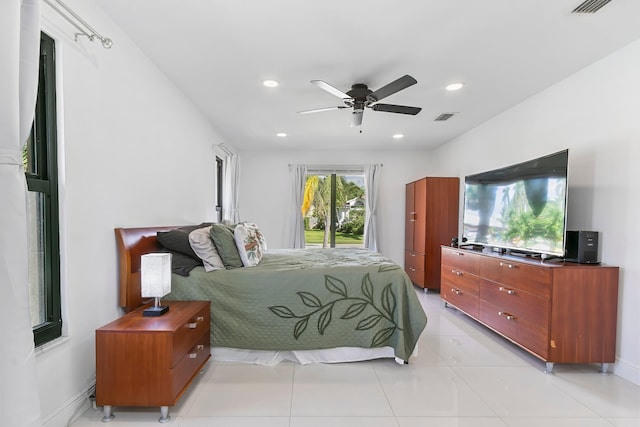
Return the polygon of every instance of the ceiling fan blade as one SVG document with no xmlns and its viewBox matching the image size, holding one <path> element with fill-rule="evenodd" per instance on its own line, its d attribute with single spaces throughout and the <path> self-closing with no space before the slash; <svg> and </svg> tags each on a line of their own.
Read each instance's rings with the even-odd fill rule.
<svg viewBox="0 0 640 427">
<path fill-rule="evenodd" d="M 370 107 L 375 111 L 378 111 L 396 113 L 406 114 L 413 115 L 417 115 L 421 111 L 420 107 L 403 106 L 399 105 L 385 104 L 375 104 Z"/>
<path fill-rule="evenodd" d="M 347 94 L 321 80 L 313 80 L 310 82 L 316 85 L 320 88 L 342 99 L 351 99 L 351 97 Z"/>
<path fill-rule="evenodd" d="M 364 110 L 358 109 L 357 109 L 352 112 L 351 121 L 351 127 L 356 127 L 361 126 L 363 117 L 363 114 Z"/>
<path fill-rule="evenodd" d="M 408 75 L 404 75 L 404 76 L 369 94 L 367 98 L 371 103 L 376 102 L 399 91 L 404 89 L 417 83 L 417 81 L 412 77 Z"/>
<path fill-rule="evenodd" d="M 315 109 L 309 110 L 299 111 L 298 114 L 307 114 L 319 112 L 334 110 L 339 109 L 350 108 L 346 106 L 335 106 L 333 107 L 328 107 Z"/>
</svg>

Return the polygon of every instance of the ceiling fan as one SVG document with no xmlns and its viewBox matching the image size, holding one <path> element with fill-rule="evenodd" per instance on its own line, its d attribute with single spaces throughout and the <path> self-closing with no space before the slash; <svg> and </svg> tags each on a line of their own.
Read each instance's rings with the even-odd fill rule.
<svg viewBox="0 0 640 427">
<path fill-rule="evenodd" d="M 342 99 L 345 105 L 301 111 L 298 114 L 307 114 L 338 109 L 353 108 L 351 126 L 356 127 L 361 125 L 365 107 L 377 111 L 414 115 L 418 114 L 422 108 L 416 107 L 378 103 L 378 101 L 417 83 L 415 79 L 409 75 L 405 75 L 375 91 L 370 90 L 366 84 L 358 83 L 352 85 L 351 90 L 345 93 L 340 90 L 321 80 L 313 80 L 310 82 L 329 93 Z"/>
</svg>

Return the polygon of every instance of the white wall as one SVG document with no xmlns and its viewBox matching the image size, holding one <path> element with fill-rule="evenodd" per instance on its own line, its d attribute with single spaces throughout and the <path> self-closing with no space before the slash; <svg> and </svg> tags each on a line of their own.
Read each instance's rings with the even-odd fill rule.
<svg viewBox="0 0 640 427">
<path fill-rule="evenodd" d="M 617 348 L 617 362 L 613 368 L 615 373 L 640 385 L 640 319 L 638 306 L 640 302 L 640 228 L 638 222 L 640 215 L 640 101 L 640 39 L 632 44 L 537 95 L 435 151 L 433 155 L 440 173 L 460 176 L 504 166 L 569 148 L 569 164 L 568 229 L 600 231 L 601 261 L 607 264 L 620 266 Z"/>
<path fill-rule="evenodd" d="M 257 222 L 265 235 L 269 248 L 284 248 L 287 234 L 287 215 L 283 213 L 288 205 L 291 179 L 289 168 L 289 164 L 328 165 L 360 165 L 376 163 L 383 164 L 380 180 L 378 214 L 379 252 L 404 265 L 404 236 L 405 184 L 423 177 L 432 169 L 429 154 L 423 151 L 392 150 L 384 151 L 343 151 L 337 152 L 322 150 L 310 152 L 291 149 L 273 152 L 263 151 L 240 152 L 241 170 L 239 202 L 240 220 Z"/>
<path fill-rule="evenodd" d="M 58 76 L 59 134 L 61 175 L 63 334 L 69 338 L 45 351 L 39 350 L 36 359 L 43 418 L 48 426 L 64 425 L 79 405 L 88 402 L 85 391 L 95 378 L 94 334 L 96 328 L 118 317 L 117 266 L 114 228 L 151 225 L 171 225 L 192 223 L 214 219 L 213 188 L 215 157 L 211 144 L 221 142 L 220 138 L 197 110 L 122 32 L 89 1 L 65 2 L 103 34 L 113 38 L 113 48 L 109 50 L 82 37 L 75 43 L 73 39 L 74 29 L 43 3 L 43 29 L 56 40 Z"/>
</svg>

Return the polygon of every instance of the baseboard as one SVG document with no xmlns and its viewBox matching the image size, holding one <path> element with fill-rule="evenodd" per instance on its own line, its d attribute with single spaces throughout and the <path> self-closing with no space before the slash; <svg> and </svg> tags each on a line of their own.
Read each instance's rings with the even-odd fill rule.
<svg viewBox="0 0 640 427">
<path fill-rule="evenodd" d="M 43 427 L 66 427 L 75 419 L 92 406 L 89 396 L 92 394 L 95 388 L 95 380 L 85 389 L 70 399 L 55 411 L 52 413 L 47 415 L 43 422 Z"/>
<path fill-rule="evenodd" d="M 640 366 L 634 365 L 622 360 L 618 359 L 615 364 L 610 366 L 612 372 L 616 375 L 624 379 L 629 381 L 638 386 L 640 386 Z"/>
</svg>

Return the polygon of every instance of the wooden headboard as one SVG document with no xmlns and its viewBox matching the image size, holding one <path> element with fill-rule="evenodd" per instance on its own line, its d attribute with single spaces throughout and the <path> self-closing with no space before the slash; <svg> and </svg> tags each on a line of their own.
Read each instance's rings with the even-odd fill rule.
<svg viewBox="0 0 640 427">
<path fill-rule="evenodd" d="M 119 265 L 119 305 L 128 312 L 137 308 L 142 305 L 140 274 L 141 255 L 161 251 L 161 246 L 157 243 L 156 236 L 157 231 L 166 231 L 178 228 L 178 226 L 161 226 L 157 227 L 131 228 L 116 228 L 115 233 L 117 245 Z"/>
</svg>

